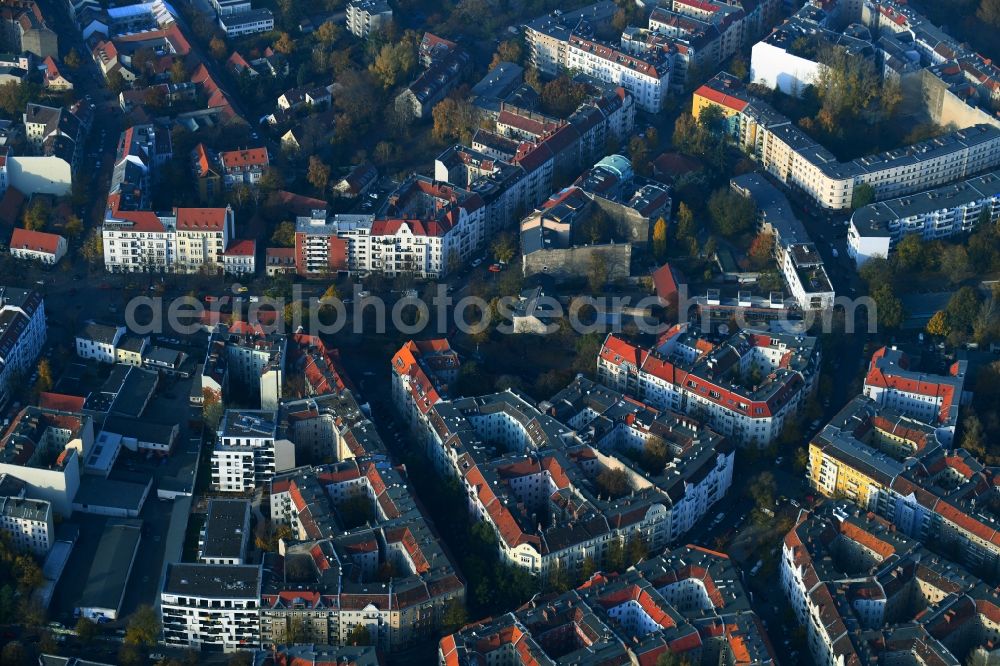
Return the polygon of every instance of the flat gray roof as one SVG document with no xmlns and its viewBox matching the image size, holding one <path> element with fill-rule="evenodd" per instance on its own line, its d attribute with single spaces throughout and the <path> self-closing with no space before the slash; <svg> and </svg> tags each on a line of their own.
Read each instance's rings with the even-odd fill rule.
<svg viewBox="0 0 1000 666">
<path fill-rule="evenodd" d="M 889 224 L 902 219 L 963 206 L 991 197 L 1000 195 L 1000 171 L 994 171 L 957 183 L 919 193 L 868 205 L 856 211 L 851 218 L 853 224 L 861 236 L 875 236 L 890 235 Z"/>
<path fill-rule="evenodd" d="M 243 556 L 242 547 L 249 524 L 250 502 L 245 500 L 235 500 L 213 499 L 209 503 L 205 532 L 204 546 L 202 550 L 202 557 L 225 558 L 237 558 Z"/>
<path fill-rule="evenodd" d="M 86 585 L 80 599 L 76 604 L 76 608 L 92 608 L 113 610 L 116 614 L 119 610 L 131 570 L 132 564 L 140 542 L 142 521 L 138 520 L 127 520 L 108 525 L 103 532 L 88 575 Z"/>
</svg>

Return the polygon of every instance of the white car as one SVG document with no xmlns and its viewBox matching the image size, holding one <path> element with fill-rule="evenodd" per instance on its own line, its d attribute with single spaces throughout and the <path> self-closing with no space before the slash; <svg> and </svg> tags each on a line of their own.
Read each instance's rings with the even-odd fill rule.
<svg viewBox="0 0 1000 666">
<path fill-rule="evenodd" d="M 475 268 L 479 267 L 482 263 L 484 261 L 480 258 L 476 258 L 478 259 L 473 260 L 471 264 L 472 267 Z"/>
</svg>

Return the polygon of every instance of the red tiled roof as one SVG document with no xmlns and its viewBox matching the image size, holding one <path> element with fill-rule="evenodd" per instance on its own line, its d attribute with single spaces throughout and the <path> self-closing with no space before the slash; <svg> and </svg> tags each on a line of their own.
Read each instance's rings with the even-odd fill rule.
<svg viewBox="0 0 1000 666">
<path fill-rule="evenodd" d="M 714 89 L 706 85 L 702 85 L 695 93 L 696 96 L 702 97 L 719 105 L 741 112 L 748 106 L 748 102 Z"/>
<path fill-rule="evenodd" d="M 226 223 L 227 213 L 227 208 L 176 208 L 177 230 L 202 231 L 207 231 L 211 230 L 222 231 Z"/>
<path fill-rule="evenodd" d="M 263 167 L 268 165 L 268 155 L 265 147 L 251 149 L 221 152 L 220 157 L 222 164 L 225 168 L 244 168 L 250 166 L 259 166 Z"/>
<path fill-rule="evenodd" d="M 41 392 L 39 395 L 39 406 L 46 409 L 52 409 L 62 411 L 80 412 L 84 409 L 85 398 L 83 397 L 51 392 Z"/>
<path fill-rule="evenodd" d="M 256 253 L 256 241 L 253 239 L 241 239 L 232 241 L 224 254 L 228 256 L 254 256 Z"/>
<path fill-rule="evenodd" d="M 62 238 L 60 235 L 43 232 L 30 230 L 20 228 L 14 228 L 10 242 L 10 248 L 24 249 L 39 252 L 43 252 L 54 255 L 57 251 L 59 242 Z"/>
</svg>

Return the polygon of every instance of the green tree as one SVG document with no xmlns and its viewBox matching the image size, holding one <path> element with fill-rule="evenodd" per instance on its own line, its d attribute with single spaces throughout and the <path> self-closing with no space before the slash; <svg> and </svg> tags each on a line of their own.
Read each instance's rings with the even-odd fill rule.
<svg viewBox="0 0 1000 666">
<path fill-rule="evenodd" d="M 893 263 L 884 257 L 876 256 L 866 261 L 859 269 L 859 274 L 872 291 L 877 286 L 883 284 L 892 285 L 895 281 L 895 269 Z"/>
<path fill-rule="evenodd" d="M 0 662 L 6 665 L 17 666 L 27 666 L 30 662 L 29 654 L 22 642 L 16 640 L 12 640 L 5 645 L 0 653 Z"/>
<path fill-rule="evenodd" d="M 958 330 L 964 333 L 970 332 L 976 317 L 980 309 L 980 300 L 975 288 L 965 286 L 954 293 L 946 306 L 945 311 L 951 330 Z"/>
<path fill-rule="evenodd" d="M 173 83 L 183 83 L 189 80 L 189 76 L 183 61 L 178 59 L 172 63 L 170 70 L 170 78 Z"/>
<path fill-rule="evenodd" d="M 415 45 L 408 40 L 395 44 L 387 44 L 382 47 L 371 67 L 372 74 L 381 83 L 383 88 L 388 89 L 405 80 L 416 67 L 417 59 Z"/>
<path fill-rule="evenodd" d="M 657 435 L 649 435 L 645 442 L 641 462 L 643 469 L 652 474 L 657 475 L 662 473 L 665 465 L 672 457 L 669 449 L 665 441 Z"/>
<path fill-rule="evenodd" d="M 511 233 L 501 233 L 495 238 L 491 244 L 491 252 L 497 261 L 505 264 L 510 262 L 517 250 L 516 240 Z"/>
<path fill-rule="evenodd" d="M 103 238 L 99 229 L 92 229 L 81 246 L 80 251 L 81 257 L 92 267 L 99 265 L 103 262 Z"/>
<path fill-rule="evenodd" d="M 981 0 L 976 16 L 986 24 L 995 28 L 1000 26 L 1000 0 Z"/>
<path fill-rule="evenodd" d="M 668 647 L 668 650 L 664 652 L 657 657 L 656 666 L 690 666 L 691 662 L 686 656 L 670 651 Z"/>
<path fill-rule="evenodd" d="M 726 188 L 714 191 L 708 202 L 709 213 L 718 232 L 725 236 L 732 237 L 750 230 L 753 226 L 756 213 L 755 205 L 752 199 L 740 195 Z"/>
<path fill-rule="evenodd" d="M 608 281 L 609 277 L 609 269 L 607 257 L 604 252 L 595 252 L 591 255 L 587 273 L 587 277 L 588 285 L 592 291 L 596 293 L 600 291 Z"/>
<path fill-rule="evenodd" d="M 369 630 L 367 626 L 359 623 L 350 631 L 346 639 L 346 644 L 348 645 L 363 646 L 372 644 L 372 638 Z"/>
<path fill-rule="evenodd" d="M 115 93 L 121 93 L 126 87 L 126 80 L 119 70 L 112 70 L 107 76 L 107 83 L 110 90 Z"/>
<path fill-rule="evenodd" d="M 64 58 L 64 62 L 70 69 L 75 70 L 81 65 L 81 59 L 79 54 L 75 47 L 71 47 Z"/>
<path fill-rule="evenodd" d="M 904 319 L 904 313 L 901 301 L 895 295 L 891 286 L 884 284 L 878 286 L 872 291 L 871 296 L 877 308 L 877 324 L 886 329 L 894 329 L 899 327 L 902 323 Z"/>
<path fill-rule="evenodd" d="M 908 234 L 902 238 L 896 246 L 895 261 L 895 265 L 901 270 L 905 272 L 917 271 L 923 269 L 927 260 L 926 245 L 918 234 Z"/>
<path fill-rule="evenodd" d="M 657 219 L 653 229 L 653 253 L 656 258 L 661 260 L 666 256 L 667 250 L 667 222 L 662 216 Z M 685 203 L 681 203 L 678 214 L 678 220 L 680 220 L 682 211 L 691 214 Z"/>
<path fill-rule="evenodd" d="M 621 469 L 616 469 L 606 468 L 597 475 L 595 482 L 602 494 L 614 498 L 622 497 L 632 490 L 628 477 L 625 471 Z"/>
<path fill-rule="evenodd" d="M 940 256 L 940 266 L 941 272 L 945 274 L 949 282 L 954 285 L 961 282 L 972 274 L 972 267 L 967 250 L 962 245 L 948 245 L 944 249 Z"/>
<path fill-rule="evenodd" d="M 575 81 L 566 74 L 562 74 L 544 85 L 540 94 L 540 100 L 543 110 L 549 114 L 561 118 L 565 118 L 572 114 L 587 97 L 587 86 Z"/>
<path fill-rule="evenodd" d="M 625 551 L 626 565 L 631 566 L 648 556 L 649 551 L 648 546 L 642 536 L 635 534 L 628 542 Z"/>
<path fill-rule="evenodd" d="M 331 171 L 329 166 L 324 163 L 318 156 L 312 155 L 309 159 L 307 174 L 307 180 L 321 195 L 325 195 L 326 187 L 328 183 Z"/>
<path fill-rule="evenodd" d="M 446 633 L 452 633 L 458 630 L 466 624 L 468 620 L 467 612 L 464 604 L 458 599 L 452 599 L 445 607 L 442 619 L 442 630 Z"/>
<path fill-rule="evenodd" d="M 151 606 L 143 605 L 138 607 L 130 617 L 126 626 L 124 641 L 126 645 L 151 647 L 156 645 L 159 638 L 161 626 L 158 615 Z"/>
<path fill-rule="evenodd" d="M 280 247 L 294 247 L 295 243 L 295 226 L 294 222 L 288 221 L 284 221 L 279 224 L 272 235 L 271 242 Z"/>
<path fill-rule="evenodd" d="M 860 183 L 853 188 L 851 207 L 855 210 L 871 204 L 875 202 L 875 190 L 873 186 L 867 183 Z"/>
<path fill-rule="evenodd" d="M 82 234 L 84 229 L 82 220 L 76 215 L 72 214 L 67 218 L 63 231 L 66 236 L 71 239 L 77 238 Z"/>
<path fill-rule="evenodd" d="M 44 230 L 48 225 L 51 213 L 51 209 L 46 199 L 39 197 L 34 199 L 26 210 L 23 216 L 23 220 L 24 228 L 29 230 L 38 231 Z"/>
<path fill-rule="evenodd" d="M 85 617 L 80 617 L 75 626 L 75 631 L 79 640 L 83 643 L 86 644 L 90 643 L 97 635 L 99 628 L 97 624 L 91 620 Z"/>
<path fill-rule="evenodd" d="M 646 140 L 640 136 L 633 136 L 630 140 L 628 145 L 629 157 L 636 172 L 646 176 L 648 174 L 650 162 L 649 153 L 649 148 Z"/>
</svg>

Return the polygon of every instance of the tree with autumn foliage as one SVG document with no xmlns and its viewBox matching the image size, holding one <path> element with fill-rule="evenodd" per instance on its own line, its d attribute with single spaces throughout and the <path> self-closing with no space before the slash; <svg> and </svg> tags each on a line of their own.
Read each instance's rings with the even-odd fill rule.
<svg viewBox="0 0 1000 666">
<path fill-rule="evenodd" d="M 936 312 L 931 318 L 926 326 L 926 332 L 931 335 L 945 337 L 950 333 L 950 328 L 948 324 L 948 318 L 946 313 L 942 310 Z"/>
<path fill-rule="evenodd" d="M 665 219 L 661 216 L 654 225 L 653 232 L 653 254 L 658 260 L 662 260 L 666 255 L 668 242 L 667 237 L 668 227 Z"/>
<path fill-rule="evenodd" d="M 756 270 L 763 270 L 771 262 L 773 255 L 775 240 L 773 234 L 762 230 L 754 239 L 749 249 L 748 255 L 752 267 Z"/>
</svg>

